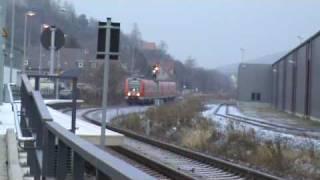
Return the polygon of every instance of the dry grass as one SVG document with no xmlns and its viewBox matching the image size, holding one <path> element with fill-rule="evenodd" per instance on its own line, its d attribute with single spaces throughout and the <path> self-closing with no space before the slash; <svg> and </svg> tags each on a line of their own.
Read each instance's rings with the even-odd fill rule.
<svg viewBox="0 0 320 180">
<path fill-rule="evenodd" d="M 155 138 L 179 145 L 194 150 L 228 159 L 269 172 L 290 179 L 320 179 L 320 152 L 315 146 L 311 140 L 305 145 L 298 149 L 291 147 L 288 141 L 284 138 L 278 137 L 271 141 L 265 141 L 260 139 L 256 136 L 256 132 L 252 129 L 241 129 L 235 128 L 236 124 L 230 123 L 224 133 L 220 132 L 215 124 L 210 120 L 202 117 L 198 114 L 203 108 L 201 101 L 196 98 L 192 98 L 177 104 L 166 105 L 156 108 L 149 109 L 146 113 L 144 117 L 134 114 L 128 116 L 122 120 L 117 120 L 117 125 L 126 128 L 130 129 L 136 132 L 144 133 L 146 119 L 151 119 L 151 136 Z"/>
<path fill-rule="evenodd" d="M 111 121 L 111 124 L 114 126 L 120 127 L 125 129 L 129 129 L 135 132 L 139 133 L 143 133 L 144 131 L 144 127 L 145 119 L 141 118 L 138 113 L 133 113 L 124 117 L 120 117 Z"/>
</svg>

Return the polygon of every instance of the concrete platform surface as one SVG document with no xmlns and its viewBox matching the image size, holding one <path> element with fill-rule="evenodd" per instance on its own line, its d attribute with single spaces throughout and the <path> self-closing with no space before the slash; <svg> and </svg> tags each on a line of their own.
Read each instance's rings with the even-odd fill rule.
<svg viewBox="0 0 320 180">
<path fill-rule="evenodd" d="M 12 110 L 11 104 L 9 103 L 2 103 L 4 104 L 0 105 L 0 135 L 5 135 L 8 129 L 10 128 L 15 129 L 14 118 L 14 114 Z"/>
<path fill-rule="evenodd" d="M 76 120 L 76 134 L 85 139 L 91 142 L 91 143 L 98 144 L 100 143 L 100 133 L 101 129 L 100 126 L 95 125 L 78 118 Z M 71 129 L 71 116 L 68 115 L 54 109 L 50 107 L 48 107 L 49 111 L 52 116 L 53 120 L 58 123 L 63 127 L 67 129 Z M 122 145 L 124 141 L 124 135 L 121 134 L 116 132 L 112 131 L 106 129 L 105 133 L 106 137 L 105 144 L 111 146 Z"/>
<path fill-rule="evenodd" d="M 7 162 L 6 164 L 7 160 L 7 153 L 6 136 L 4 135 L 0 135 L 0 180 L 8 180 L 8 175 Z"/>
<path fill-rule="evenodd" d="M 72 103 L 72 100 L 70 99 L 46 99 L 44 100 L 45 104 L 50 105 L 58 104 L 62 104 L 66 103 L 69 104 L 67 103 Z M 84 101 L 80 99 L 79 100 L 78 98 L 77 103 L 84 103 Z"/>
</svg>

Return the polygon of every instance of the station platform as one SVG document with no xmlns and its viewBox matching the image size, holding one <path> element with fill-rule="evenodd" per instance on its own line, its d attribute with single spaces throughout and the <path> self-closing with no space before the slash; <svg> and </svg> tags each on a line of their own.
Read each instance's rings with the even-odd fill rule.
<svg viewBox="0 0 320 180">
<path fill-rule="evenodd" d="M 13 113 L 11 103 L 2 103 L 0 106 L 0 167 L 0 180 L 5 180 L 10 179 L 8 174 L 9 166 L 13 164 L 7 162 L 11 161 L 8 157 L 12 157 L 12 152 L 8 151 L 9 146 L 14 147 L 17 152 L 17 142 L 12 142 L 6 141 L 8 134 L 8 130 L 11 130 L 12 132 L 13 139 L 15 139 L 15 135 L 14 131 L 15 127 L 14 113 Z M 76 134 L 86 140 L 94 144 L 100 144 L 100 132 L 101 130 L 99 126 L 92 124 L 81 119 L 77 118 L 76 121 Z M 48 105 L 48 109 L 50 114 L 54 121 L 61 125 L 63 127 L 67 129 L 71 129 L 71 116 L 63 113 L 52 108 Z M 124 135 L 106 129 L 105 133 L 106 137 L 105 144 L 108 146 L 115 146 L 123 144 L 124 140 Z M 49 101 L 50 105 L 56 103 L 70 103 L 67 101 L 62 101 L 56 100 L 54 101 Z M 22 176 L 24 171 L 21 169 L 19 169 L 19 174 L 21 177 L 17 179 L 28 179 Z M 20 102 L 16 102 L 17 107 L 20 107 Z M 19 177 L 16 175 L 12 176 L 12 172 L 10 177 Z"/>
<path fill-rule="evenodd" d="M 64 99 L 45 99 L 44 101 L 48 108 L 49 112 L 51 115 L 54 121 L 61 125 L 63 127 L 69 130 L 71 130 L 71 115 L 65 114 L 51 107 L 56 107 L 58 104 L 61 108 L 61 106 L 66 105 L 70 105 L 71 102 L 72 104 L 72 100 Z M 100 126 L 95 125 L 84 120 L 78 117 L 76 119 L 76 135 L 78 135 L 84 139 L 85 139 L 94 144 L 99 144 L 100 142 L 100 138 L 101 130 Z M 124 140 L 124 135 L 121 134 L 107 129 L 105 131 L 105 144 L 108 146 L 117 146 L 122 144 Z M 83 100 L 77 100 L 77 103 L 83 103 Z"/>
<path fill-rule="evenodd" d="M 101 129 L 100 126 L 95 125 L 78 118 L 76 120 L 76 135 L 78 135 L 84 139 L 85 139 L 94 144 L 99 144 L 100 142 L 100 133 Z M 48 107 L 48 109 L 54 121 L 61 125 L 63 127 L 70 130 L 71 128 L 71 116 L 68 115 L 54 109 L 50 107 Z M 123 144 L 124 140 L 124 135 L 121 134 L 110 130 L 106 129 L 105 134 L 106 138 L 105 139 L 105 144 L 108 146 L 117 146 Z"/>
<path fill-rule="evenodd" d="M 5 135 L 1 134 L 0 135 L 0 147 L 1 145 L 0 152 L 0 179 L 2 180 L 6 180 L 8 179 L 8 175 L 7 170 L 8 172 L 6 161 L 7 163 L 7 146 L 5 140 Z M 1 124 L 0 126 L 1 128 Z"/>
<path fill-rule="evenodd" d="M 76 118 L 76 134 L 94 144 L 100 144 L 100 136 L 101 130 L 100 126 L 95 125 L 79 118 Z M 14 119 L 14 115 L 12 111 L 10 103 L 3 103 L 0 107 L 0 135 L 5 135 L 8 128 L 15 129 Z M 54 121 L 61 125 L 63 127 L 67 129 L 71 129 L 71 116 L 63 113 L 52 108 L 48 106 L 48 109 Z M 105 133 L 106 137 L 106 141 L 105 144 L 109 146 L 114 146 L 121 145 L 124 140 L 124 135 L 106 129 Z M 69 103 L 69 100 L 45 100 L 45 102 L 51 105 L 57 103 L 59 104 L 64 103 Z M 20 107 L 19 101 L 16 106 Z"/>
<path fill-rule="evenodd" d="M 14 113 L 12 112 L 11 105 L 10 103 L 4 103 L 0 105 L 0 151 L 0 179 L 3 180 L 7 180 L 9 179 L 8 174 L 8 155 L 7 148 L 8 150 L 8 145 L 6 141 L 6 136 L 8 128 L 9 129 L 14 129 L 15 126 L 14 121 Z"/>
<path fill-rule="evenodd" d="M 15 129 L 14 118 L 14 114 L 12 110 L 11 104 L 9 103 L 2 103 L 4 104 L 0 105 L 0 135 L 5 135 L 7 131 L 7 129 L 12 128 L 10 129 Z"/>
<path fill-rule="evenodd" d="M 45 104 L 46 104 L 51 107 L 55 109 L 61 109 L 68 108 L 72 107 L 72 100 L 70 99 L 46 99 L 44 100 Z M 85 102 L 83 100 L 79 99 L 76 102 L 78 107 Z"/>
</svg>

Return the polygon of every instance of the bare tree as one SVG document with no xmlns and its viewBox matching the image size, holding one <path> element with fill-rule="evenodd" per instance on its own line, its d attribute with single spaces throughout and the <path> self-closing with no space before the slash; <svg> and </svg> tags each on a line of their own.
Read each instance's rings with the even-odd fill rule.
<svg viewBox="0 0 320 180">
<path fill-rule="evenodd" d="M 137 23 L 134 23 L 133 28 L 130 35 L 131 43 L 132 43 L 131 48 L 131 66 L 130 70 L 132 74 L 134 73 L 135 69 L 136 58 L 137 50 L 140 49 L 142 43 L 141 38 L 141 33 L 138 27 Z"/>
</svg>

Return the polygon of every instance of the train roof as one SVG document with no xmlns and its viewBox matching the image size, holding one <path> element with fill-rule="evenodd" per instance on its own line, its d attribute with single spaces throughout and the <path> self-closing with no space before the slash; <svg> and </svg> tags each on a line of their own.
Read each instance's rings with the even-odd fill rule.
<svg viewBox="0 0 320 180">
<path fill-rule="evenodd" d="M 142 80 L 151 81 L 155 81 L 152 79 L 141 78 L 133 77 L 129 77 L 126 79 L 131 80 Z M 176 81 L 164 80 L 160 80 L 160 82 L 174 82 Z"/>
</svg>

